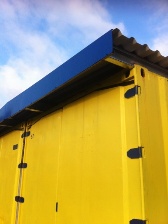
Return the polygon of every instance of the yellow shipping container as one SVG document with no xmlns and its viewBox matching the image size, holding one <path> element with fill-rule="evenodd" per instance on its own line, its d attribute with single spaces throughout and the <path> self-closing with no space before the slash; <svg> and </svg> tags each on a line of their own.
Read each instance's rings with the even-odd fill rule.
<svg viewBox="0 0 168 224">
<path fill-rule="evenodd" d="M 115 223 L 124 224 L 168 224 L 168 86 L 168 59 L 151 50 L 147 46 L 138 44 L 134 39 L 123 36 L 118 29 L 110 31 L 30 88 L 6 104 L 0 111 L 0 220 L 0 224 L 107 224 Z"/>
</svg>

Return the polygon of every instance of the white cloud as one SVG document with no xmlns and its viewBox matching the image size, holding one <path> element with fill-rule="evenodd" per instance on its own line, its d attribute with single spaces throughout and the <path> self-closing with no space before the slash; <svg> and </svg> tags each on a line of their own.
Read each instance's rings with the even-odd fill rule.
<svg viewBox="0 0 168 224">
<path fill-rule="evenodd" d="M 150 47 L 155 50 L 159 50 L 162 55 L 167 56 L 168 56 L 168 13 L 167 15 L 168 9 L 168 4 L 167 0 L 154 1 L 154 0 L 151 2 L 154 4 L 151 4 L 155 10 L 155 13 L 152 14 L 149 23 L 149 28 L 153 34 L 154 37 L 151 42 Z"/>
<path fill-rule="evenodd" d="M 158 35 L 153 41 L 152 49 L 153 48 L 155 50 L 159 50 L 162 55 L 164 56 L 168 56 L 168 32 L 163 34 L 158 34 Z"/>
<path fill-rule="evenodd" d="M 91 42 L 112 28 L 119 27 L 123 32 L 125 29 L 123 23 L 116 24 L 112 22 L 111 17 L 107 9 L 100 0 L 64 0 L 60 1 L 50 0 L 46 1 L 36 0 L 2 0 L 0 3 L 0 44 L 6 51 L 6 63 L 4 64 L 0 63 L 0 107 L 4 106 L 4 103 L 14 97 L 21 92 L 50 72 L 75 53 L 76 53 Z"/>
</svg>

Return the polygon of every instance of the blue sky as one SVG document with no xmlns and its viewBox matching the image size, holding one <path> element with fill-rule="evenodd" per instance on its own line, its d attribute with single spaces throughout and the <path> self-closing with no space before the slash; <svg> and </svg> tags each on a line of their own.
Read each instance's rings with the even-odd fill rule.
<svg viewBox="0 0 168 224">
<path fill-rule="evenodd" d="M 0 108 L 8 101 L 56 68 L 57 67 L 110 29 L 119 28 L 123 34 L 129 37 L 134 37 L 140 44 L 147 44 L 151 49 L 160 51 L 162 55 L 168 56 L 168 0 L 122 0 L 103 0 L 13 0 L 0 0 Z"/>
</svg>

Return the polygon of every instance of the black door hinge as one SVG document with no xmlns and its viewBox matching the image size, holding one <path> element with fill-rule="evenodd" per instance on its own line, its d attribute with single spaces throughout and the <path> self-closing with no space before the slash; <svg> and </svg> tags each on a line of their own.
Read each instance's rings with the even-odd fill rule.
<svg viewBox="0 0 168 224">
<path fill-rule="evenodd" d="M 126 97 L 127 99 L 132 97 L 138 94 L 138 89 L 141 87 L 138 85 L 134 85 L 136 86 L 126 91 L 126 93 L 124 95 L 125 99 Z"/>
<path fill-rule="evenodd" d="M 146 224 L 146 220 L 135 219 L 131 219 L 133 220 L 130 220 L 130 224 Z"/>
<path fill-rule="evenodd" d="M 127 152 L 127 156 L 132 159 L 135 159 L 142 158 L 142 151 L 143 147 L 139 147 L 137 148 L 133 148 L 128 151 Z"/>
<path fill-rule="evenodd" d="M 23 138 L 28 137 L 30 135 L 30 131 L 26 132 L 25 132 L 20 136 Z"/>
<path fill-rule="evenodd" d="M 18 168 L 27 168 L 27 163 L 20 163 L 18 166 Z"/>
<path fill-rule="evenodd" d="M 24 198 L 19 196 L 15 196 L 15 201 L 20 203 L 24 203 Z"/>
</svg>

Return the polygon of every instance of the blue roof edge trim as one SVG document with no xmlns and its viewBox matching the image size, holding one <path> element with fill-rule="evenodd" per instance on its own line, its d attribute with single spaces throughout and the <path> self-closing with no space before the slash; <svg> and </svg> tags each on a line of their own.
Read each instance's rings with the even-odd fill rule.
<svg viewBox="0 0 168 224">
<path fill-rule="evenodd" d="M 31 105 L 47 95 L 79 74 L 109 55 L 113 52 L 113 46 L 112 29 L 102 36 L 81 51 L 60 66 L 39 81 L 8 102 L 0 109 L 0 122 L 11 117 L 20 112 Z"/>
</svg>

